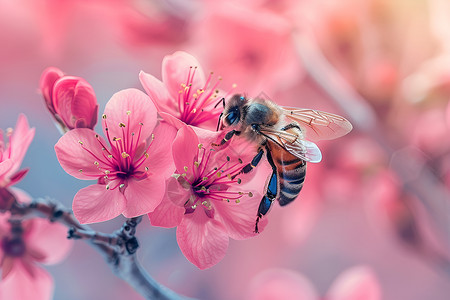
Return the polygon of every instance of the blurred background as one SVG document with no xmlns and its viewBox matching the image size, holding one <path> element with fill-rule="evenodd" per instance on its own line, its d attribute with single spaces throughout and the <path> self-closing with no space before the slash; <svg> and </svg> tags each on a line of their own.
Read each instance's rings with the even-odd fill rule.
<svg viewBox="0 0 450 300">
<path fill-rule="evenodd" d="M 264 291 L 271 279 L 261 279 L 262 274 L 288 271 L 305 279 L 319 298 L 327 297 L 335 279 L 344 271 L 362 265 L 370 272 L 382 299 L 447 299 L 450 292 L 450 205 L 450 106 L 450 3 L 446 0 L 265 0 L 231 1 L 191 0 L 0 0 L 0 128 L 13 127 L 20 113 L 25 113 L 37 133 L 22 166 L 31 170 L 19 186 L 34 197 L 52 197 L 69 206 L 76 192 L 90 183 L 68 176 L 58 164 L 53 148 L 60 136 L 39 92 L 39 81 L 42 71 L 49 66 L 58 67 L 67 74 L 85 78 L 94 87 L 102 113 L 106 103 L 113 94 L 123 88 L 134 87 L 143 90 L 138 79 L 140 69 L 161 79 L 161 62 L 164 56 L 181 49 L 197 57 L 206 72 L 213 71 L 223 78 L 220 88 L 228 90 L 236 83 L 236 91 L 255 97 L 262 91 L 279 104 L 323 110 L 346 116 L 355 127 L 349 135 L 334 141 L 317 143 L 325 156 L 321 163 L 309 165 L 304 189 L 295 202 L 283 209 L 276 205 L 269 214 L 269 225 L 264 232 L 255 238 L 243 241 L 231 241 L 226 257 L 214 267 L 202 272 L 187 261 L 178 248 L 174 230 L 151 227 L 146 218 L 137 230 L 141 245 L 139 256 L 146 269 L 156 280 L 181 294 L 201 299 L 261 299 L 254 291 Z M 77 242 L 70 256 L 61 264 L 47 268 L 55 279 L 55 299 L 142 299 L 132 289 L 113 275 L 100 256 L 84 242 Z M 122 226 L 123 218 L 93 226 L 100 231 L 111 232 Z"/>
</svg>

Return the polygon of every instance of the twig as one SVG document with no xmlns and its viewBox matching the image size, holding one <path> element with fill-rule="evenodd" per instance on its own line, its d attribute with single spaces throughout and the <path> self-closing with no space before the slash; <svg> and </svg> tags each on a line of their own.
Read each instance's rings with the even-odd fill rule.
<svg viewBox="0 0 450 300">
<path fill-rule="evenodd" d="M 44 199 L 40 198 L 30 203 L 20 203 L 14 200 L 8 209 L 12 215 L 12 220 L 21 220 L 33 218 L 45 218 L 52 222 L 58 222 L 69 228 L 69 233 L 68 238 L 85 240 L 97 250 L 104 258 L 116 276 L 127 282 L 131 286 L 146 299 L 159 300 L 187 300 L 188 298 L 181 296 L 156 282 L 145 270 L 139 262 L 136 256 L 136 252 L 139 246 L 138 240 L 135 236 L 137 225 L 141 222 L 142 216 L 133 218 L 127 219 L 122 228 L 111 234 L 99 233 L 90 228 L 90 226 L 81 224 L 76 220 L 71 211 L 58 202 L 50 199 Z M 2 192 L 9 199 L 14 196 L 4 188 Z"/>
</svg>

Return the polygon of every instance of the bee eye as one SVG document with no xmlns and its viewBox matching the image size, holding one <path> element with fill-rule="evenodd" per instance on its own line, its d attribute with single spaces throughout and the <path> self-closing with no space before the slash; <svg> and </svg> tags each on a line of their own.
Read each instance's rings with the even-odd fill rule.
<svg viewBox="0 0 450 300">
<path fill-rule="evenodd" d="M 232 110 L 234 111 L 230 111 L 225 118 L 226 123 L 228 123 L 230 125 L 234 123 L 238 120 L 240 114 L 239 111 Z"/>
<path fill-rule="evenodd" d="M 240 96 L 240 100 L 243 101 L 246 99 L 242 96 Z"/>
</svg>

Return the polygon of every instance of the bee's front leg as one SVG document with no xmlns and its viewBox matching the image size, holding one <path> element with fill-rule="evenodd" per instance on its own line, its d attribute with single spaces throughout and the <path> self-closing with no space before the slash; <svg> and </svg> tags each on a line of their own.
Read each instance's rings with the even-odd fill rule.
<svg viewBox="0 0 450 300">
<path fill-rule="evenodd" d="M 227 142 L 235 135 L 239 135 L 240 133 L 240 131 L 234 130 L 230 130 L 221 141 L 219 144 L 215 143 L 210 144 L 213 146 L 221 146 L 225 144 Z"/>
</svg>

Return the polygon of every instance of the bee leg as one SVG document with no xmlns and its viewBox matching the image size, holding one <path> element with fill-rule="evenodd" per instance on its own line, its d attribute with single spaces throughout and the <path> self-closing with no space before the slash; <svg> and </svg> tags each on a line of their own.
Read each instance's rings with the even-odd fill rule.
<svg viewBox="0 0 450 300">
<path fill-rule="evenodd" d="M 260 203 L 258 210 L 257 217 L 255 225 L 255 233 L 259 233 L 258 227 L 259 221 L 262 217 L 263 216 L 267 214 L 276 198 L 278 187 L 278 179 L 276 171 L 275 170 L 270 177 L 267 187 L 266 193 L 263 197 Z"/>
<path fill-rule="evenodd" d="M 224 138 L 223 138 L 219 144 L 213 143 L 212 142 L 212 146 L 220 146 L 224 145 L 227 142 L 235 135 L 239 135 L 240 133 L 240 131 L 232 130 L 226 134 Z"/>
<path fill-rule="evenodd" d="M 261 147 L 259 150 L 259 151 L 252 160 L 251 163 L 248 164 L 244 166 L 239 174 L 244 174 L 248 173 L 256 167 L 260 161 L 264 153 L 264 151 Z"/>
<path fill-rule="evenodd" d="M 266 194 L 262 199 L 259 206 L 258 210 L 257 217 L 255 224 L 255 233 L 259 233 L 259 231 L 258 227 L 259 221 L 269 210 L 274 200 L 275 199 L 270 199 Z"/>
</svg>

